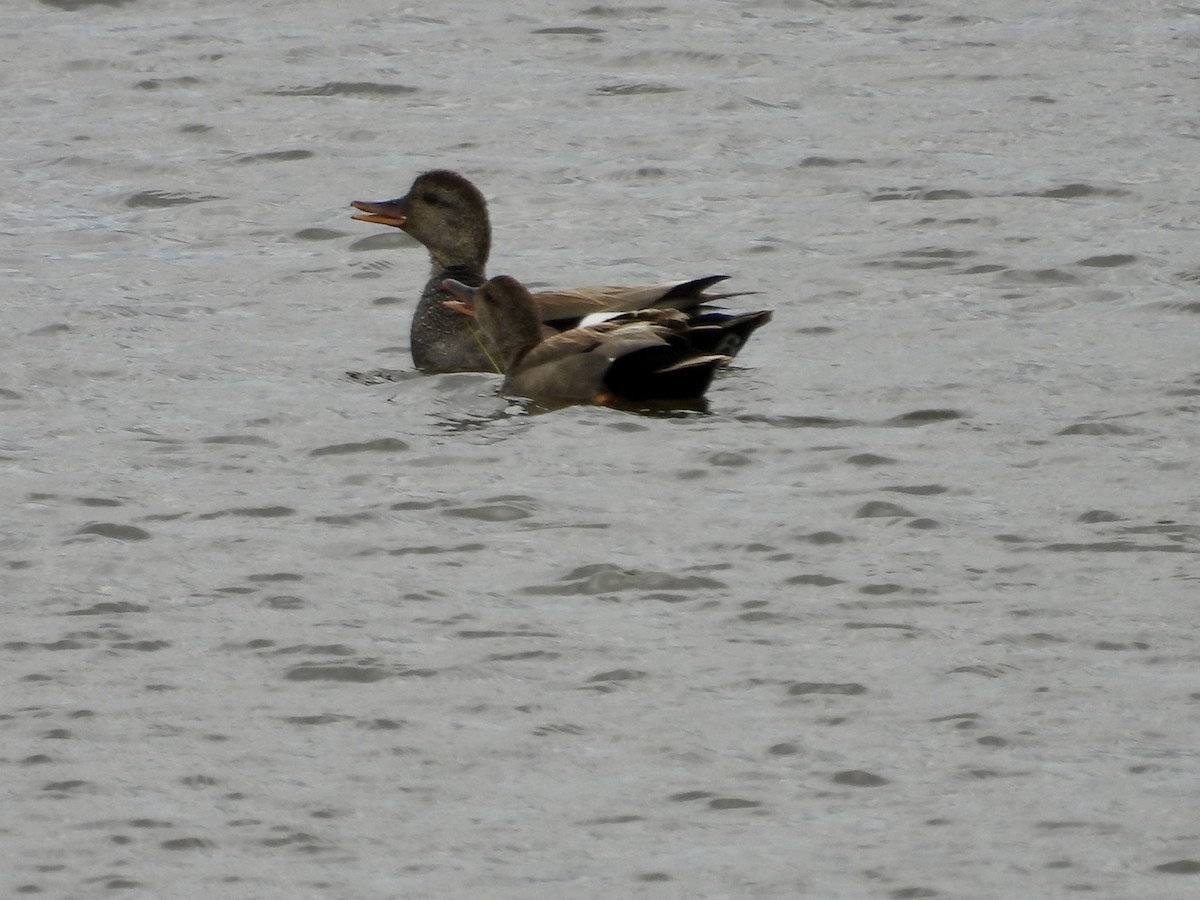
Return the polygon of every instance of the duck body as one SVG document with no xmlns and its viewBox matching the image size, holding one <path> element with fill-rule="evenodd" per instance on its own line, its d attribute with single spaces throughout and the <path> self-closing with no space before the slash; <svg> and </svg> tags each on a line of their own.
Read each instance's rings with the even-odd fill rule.
<svg viewBox="0 0 1200 900">
<path fill-rule="evenodd" d="M 477 272 L 447 268 L 432 274 L 423 291 L 414 314 L 410 331 L 410 347 L 414 365 L 426 374 L 471 371 L 499 372 L 495 362 L 496 348 L 489 345 L 479 332 L 464 324 L 463 317 L 450 311 L 442 303 L 453 296 L 440 286 L 448 279 L 454 279 L 473 287 L 481 285 L 485 279 Z"/>
<path fill-rule="evenodd" d="M 672 309 L 646 309 L 620 314 L 600 324 L 575 328 L 545 337 L 536 299 L 515 278 L 501 275 L 475 287 L 450 279 L 441 286 L 453 298 L 443 303 L 449 312 L 474 319 L 480 332 L 494 346 L 506 375 L 503 390 L 508 394 L 545 401 L 606 404 L 653 401 L 685 401 L 700 399 L 708 389 L 716 369 L 730 361 L 727 355 L 706 353 L 696 348 L 691 339 L 692 328 L 686 314 Z"/>
<path fill-rule="evenodd" d="M 467 317 L 448 310 L 443 302 L 451 298 L 442 285 L 450 279 L 475 288 L 486 282 L 486 267 L 491 245 L 491 232 L 486 201 L 481 192 L 463 176 L 448 170 L 432 170 L 418 176 L 405 196 L 384 202 L 354 201 L 355 219 L 402 229 L 428 249 L 432 271 L 415 310 L 410 333 L 412 358 L 417 368 L 426 373 L 465 371 L 498 371 L 498 348 Z M 595 286 L 563 291 L 544 291 L 531 295 L 544 338 L 577 327 L 586 315 L 604 312 L 627 312 L 649 308 L 694 310 L 711 301 L 739 295 L 735 293 L 705 293 L 728 276 L 712 275 L 697 279 L 640 286 Z M 749 316 L 708 309 L 702 313 L 711 327 L 695 339 L 712 342 L 711 353 L 734 356 L 753 330 L 770 320 L 770 311 L 760 311 Z"/>
</svg>

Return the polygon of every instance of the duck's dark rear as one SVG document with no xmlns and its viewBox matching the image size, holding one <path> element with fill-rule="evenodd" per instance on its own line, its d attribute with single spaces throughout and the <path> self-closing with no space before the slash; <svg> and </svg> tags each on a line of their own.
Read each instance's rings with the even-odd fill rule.
<svg viewBox="0 0 1200 900">
<path fill-rule="evenodd" d="M 613 361 L 603 379 L 604 385 L 617 398 L 633 401 L 698 399 L 703 396 L 711 384 L 715 371 L 729 361 L 729 356 L 714 354 L 699 355 L 671 344 L 643 348 L 621 356 Z"/>
<path fill-rule="evenodd" d="M 771 321 L 773 311 L 767 310 L 739 313 L 722 310 L 700 310 L 692 311 L 688 320 L 690 341 L 698 352 L 736 356 L 754 331 Z"/>
</svg>

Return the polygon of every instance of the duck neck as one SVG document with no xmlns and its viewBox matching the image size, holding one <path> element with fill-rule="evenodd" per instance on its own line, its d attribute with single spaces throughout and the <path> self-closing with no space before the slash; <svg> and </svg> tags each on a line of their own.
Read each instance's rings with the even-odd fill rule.
<svg viewBox="0 0 1200 900">
<path fill-rule="evenodd" d="M 484 265 L 472 263 L 461 263 L 446 265 L 441 265 L 435 260 L 432 265 L 431 272 L 431 279 L 439 284 L 448 279 L 456 280 L 473 287 L 479 285 L 485 280 Z"/>
<path fill-rule="evenodd" d="M 439 240 L 431 245 L 427 244 L 433 275 L 461 279 L 457 273 L 477 275 L 483 279 L 490 251 L 490 225 L 485 219 L 481 222 L 474 222 L 452 231 L 450 235 L 439 236 Z"/>
<path fill-rule="evenodd" d="M 502 336 L 497 340 L 493 338 L 497 346 L 497 354 L 504 372 L 510 371 L 534 347 L 541 341 L 540 323 L 536 330 L 521 334 L 510 334 Z"/>
<path fill-rule="evenodd" d="M 542 341 L 542 326 L 535 308 L 531 301 L 528 306 L 507 310 L 502 317 L 490 315 L 486 309 L 478 318 L 479 327 L 496 349 L 498 359 L 504 371 L 508 372 L 534 347 Z"/>
<path fill-rule="evenodd" d="M 476 284 L 485 279 L 486 261 L 486 255 L 472 257 L 454 256 L 435 254 L 430 252 L 431 268 L 431 277 L 443 279 L 452 278 L 468 284 Z"/>
</svg>

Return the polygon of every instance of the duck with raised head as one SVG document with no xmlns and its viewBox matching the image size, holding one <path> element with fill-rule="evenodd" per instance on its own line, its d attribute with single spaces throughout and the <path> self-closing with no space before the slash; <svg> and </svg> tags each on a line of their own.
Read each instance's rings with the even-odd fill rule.
<svg viewBox="0 0 1200 900">
<path fill-rule="evenodd" d="M 450 297 L 441 285 L 450 278 L 475 288 L 486 280 L 486 266 L 491 246 L 491 230 L 486 200 L 476 186 L 460 174 L 447 170 L 431 170 L 418 176 L 405 196 L 383 202 L 353 201 L 355 219 L 402 229 L 428 249 L 432 271 L 412 319 L 411 350 L 415 366 L 426 373 L 461 371 L 497 371 L 497 348 L 467 319 L 448 310 L 442 302 Z M 649 307 L 694 310 L 706 303 L 740 295 L 736 293 L 705 294 L 706 290 L 729 276 L 713 275 L 693 280 L 631 287 L 598 286 L 562 291 L 546 291 L 532 294 L 545 337 L 577 326 L 585 315 L 606 312 L 625 312 Z M 698 348 L 719 355 L 735 356 L 751 333 L 772 318 L 768 309 L 749 315 L 732 315 L 712 308 L 699 313 L 711 327 L 696 337 L 712 344 Z"/>
<path fill-rule="evenodd" d="M 671 309 L 644 309 L 620 315 L 601 324 L 570 329 L 545 339 L 537 301 L 519 281 L 509 276 L 497 276 L 476 287 L 449 278 L 440 286 L 451 298 L 442 301 L 443 309 L 475 321 L 481 334 L 496 348 L 497 361 L 506 373 L 503 392 L 541 401 L 613 404 L 653 401 L 687 401 L 700 399 L 709 387 L 715 370 L 730 361 L 728 355 L 703 353 L 694 346 L 687 314 Z"/>
</svg>

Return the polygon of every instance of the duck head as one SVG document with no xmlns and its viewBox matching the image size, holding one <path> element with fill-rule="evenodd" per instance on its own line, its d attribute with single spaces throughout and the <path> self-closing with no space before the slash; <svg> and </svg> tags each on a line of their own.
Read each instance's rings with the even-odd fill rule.
<svg viewBox="0 0 1200 900">
<path fill-rule="evenodd" d="M 462 267 L 483 272 L 490 250 L 490 226 L 486 202 L 480 191 L 463 176 L 448 170 L 432 170 L 418 176 L 405 196 L 387 201 L 353 201 L 351 205 L 360 212 L 354 219 L 401 229 L 426 247 L 436 269 L 443 270 Z"/>
<path fill-rule="evenodd" d="M 454 279 L 446 279 L 441 286 L 452 298 L 442 301 L 445 307 L 455 312 L 474 318 L 484 336 L 497 348 L 502 368 L 507 372 L 517 360 L 542 340 L 542 323 L 534 300 L 527 289 L 512 276 L 496 276 L 477 288 L 472 288 Z"/>
</svg>

